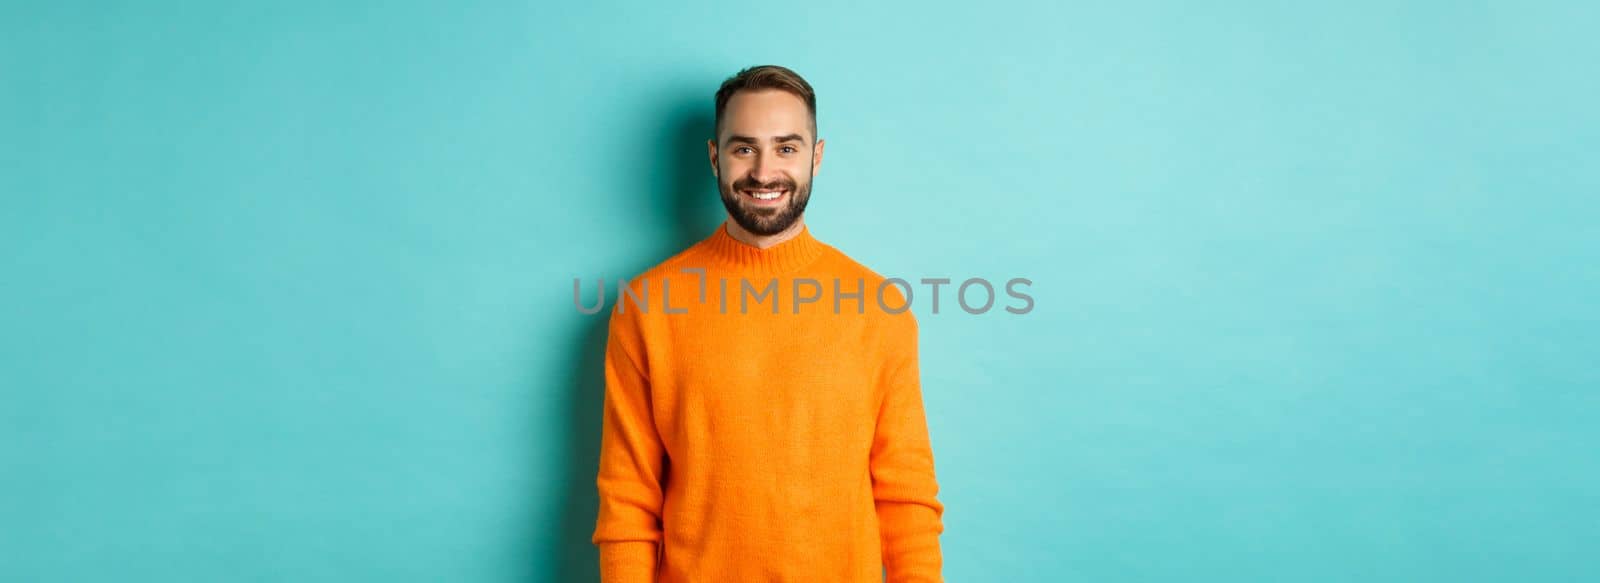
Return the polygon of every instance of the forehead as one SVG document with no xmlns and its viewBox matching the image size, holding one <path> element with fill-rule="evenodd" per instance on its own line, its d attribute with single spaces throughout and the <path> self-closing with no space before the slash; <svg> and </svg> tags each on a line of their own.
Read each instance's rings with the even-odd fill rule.
<svg viewBox="0 0 1600 583">
<path fill-rule="evenodd" d="M 745 135 L 763 139 L 781 135 L 798 134 L 805 136 L 810 135 L 810 114 L 804 101 L 799 97 L 787 91 L 768 89 L 741 91 L 733 95 L 726 104 L 723 115 L 723 124 L 720 139 L 732 134 Z"/>
</svg>

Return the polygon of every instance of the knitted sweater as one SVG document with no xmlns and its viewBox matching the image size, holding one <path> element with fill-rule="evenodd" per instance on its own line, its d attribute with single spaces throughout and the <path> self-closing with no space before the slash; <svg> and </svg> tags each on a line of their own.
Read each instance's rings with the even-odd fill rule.
<svg viewBox="0 0 1600 583">
<path fill-rule="evenodd" d="M 721 225 L 708 237 L 631 280 L 611 312 L 606 352 L 602 439 L 598 473 L 599 513 L 592 541 L 599 547 L 602 583 L 807 582 L 880 582 L 940 582 L 942 514 L 919 381 L 917 323 L 898 287 L 804 230 L 792 239 L 763 250 L 733 239 Z"/>
</svg>

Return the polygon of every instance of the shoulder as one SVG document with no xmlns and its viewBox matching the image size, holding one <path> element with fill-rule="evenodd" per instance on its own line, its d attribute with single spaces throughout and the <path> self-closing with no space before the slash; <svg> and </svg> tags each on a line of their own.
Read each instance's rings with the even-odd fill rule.
<svg viewBox="0 0 1600 583">
<path fill-rule="evenodd" d="M 868 315 L 888 328 L 908 329 L 914 335 L 917 323 L 908 296 L 912 283 L 906 276 L 881 272 L 867 265 L 860 260 L 832 246 L 828 246 L 826 256 L 831 263 L 829 270 L 839 282 L 837 290 L 847 293 L 862 292 Z M 833 285 L 832 281 L 823 284 Z"/>
<path fill-rule="evenodd" d="M 692 260 L 700 244 L 694 244 L 670 256 L 631 276 L 624 277 L 617 287 L 624 287 L 633 294 L 658 293 L 663 282 L 669 279 L 688 276 L 694 278 L 694 273 L 684 271 L 684 269 L 700 265 Z"/>
<path fill-rule="evenodd" d="M 610 297 L 609 324 L 614 330 L 618 328 L 637 330 L 648 325 L 649 315 L 660 303 L 659 297 L 667 280 L 685 275 L 680 269 L 686 265 L 685 260 L 694 249 L 693 245 L 635 274 L 622 276 L 601 293 L 608 296 L 612 291 L 616 294 Z M 683 284 L 673 284 L 674 289 Z"/>
</svg>

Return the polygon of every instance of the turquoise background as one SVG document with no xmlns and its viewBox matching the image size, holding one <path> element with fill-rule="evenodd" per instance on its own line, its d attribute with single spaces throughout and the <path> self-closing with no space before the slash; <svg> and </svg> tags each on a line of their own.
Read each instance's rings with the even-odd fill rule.
<svg viewBox="0 0 1600 583">
<path fill-rule="evenodd" d="M 1600 107 L 1600 9 L 1593 3 L 1344 2 L 1332 7 L 1137 1 L 1112 8 L 1051 3 L 808 2 L 787 4 L 378 2 L 172 3 L 6 2 L 0 20 L 0 581 L 593 581 L 603 320 L 574 310 L 571 280 L 631 276 L 709 233 L 722 214 L 703 154 L 716 84 L 743 65 L 778 62 L 805 74 L 819 91 L 820 128 L 829 145 L 807 219 L 816 235 L 888 276 L 1034 280 L 1032 314 L 969 314 L 920 302 L 924 390 L 946 515 L 946 577 L 952 581 L 1552 581 L 1599 580 L 1600 304 Z"/>
</svg>

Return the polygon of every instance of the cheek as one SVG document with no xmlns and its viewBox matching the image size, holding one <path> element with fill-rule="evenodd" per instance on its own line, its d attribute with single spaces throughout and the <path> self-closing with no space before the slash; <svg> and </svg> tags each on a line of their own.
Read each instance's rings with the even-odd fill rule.
<svg viewBox="0 0 1600 583">
<path fill-rule="evenodd" d="M 809 175 L 811 167 L 810 159 L 802 158 L 787 160 L 782 166 L 782 170 L 791 177 L 797 180 L 802 180 Z"/>
<path fill-rule="evenodd" d="M 724 179 L 730 181 L 734 180 L 748 172 L 748 163 L 732 158 L 724 157 L 720 159 L 720 171 Z"/>
</svg>

